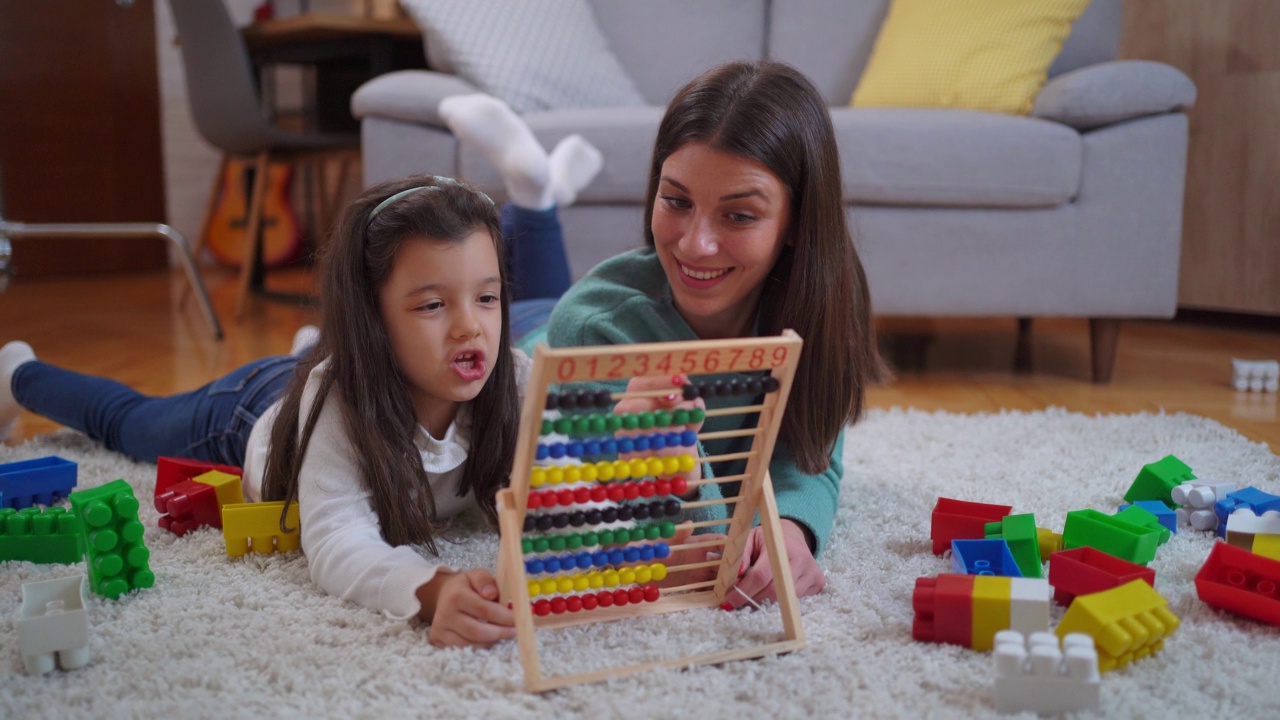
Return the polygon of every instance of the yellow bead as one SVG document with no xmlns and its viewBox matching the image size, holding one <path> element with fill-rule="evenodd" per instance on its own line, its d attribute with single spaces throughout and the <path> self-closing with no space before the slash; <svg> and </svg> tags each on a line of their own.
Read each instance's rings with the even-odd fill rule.
<svg viewBox="0 0 1280 720">
<path fill-rule="evenodd" d="M 583 574 L 573 576 L 573 589 L 580 592 L 588 589 L 589 583 L 587 576 Z"/>
<path fill-rule="evenodd" d="M 599 572 L 591 572 L 588 576 L 589 585 L 591 589 L 598 589 L 604 586 L 604 581 L 603 574 Z"/>
<path fill-rule="evenodd" d="M 617 570 L 606 570 L 604 574 L 604 584 L 608 587 L 616 587 L 619 583 L 619 578 Z"/>
<path fill-rule="evenodd" d="M 557 584 L 555 578 L 544 578 L 540 584 L 542 594 L 552 594 L 556 592 L 556 586 Z"/>
<path fill-rule="evenodd" d="M 692 455 L 679 455 L 679 460 L 680 464 L 679 468 L 681 472 L 688 472 L 694 469 L 696 462 Z"/>
<path fill-rule="evenodd" d="M 539 581 L 535 580 L 528 580 L 528 592 L 531 598 L 539 595 L 541 591 L 541 586 Z"/>
<path fill-rule="evenodd" d="M 581 470 L 581 480 L 587 482 L 594 482 L 598 479 L 597 467 L 593 464 L 585 464 Z"/>
<path fill-rule="evenodd" d="M 613 463 L 613 473 L 615 478 L 621 480 L 627 480 L 630 476 L 630 466 L 629 462 L 622 460 L 618 460 Z"/>
<path fill-rule="evenodd" d="M 662 581 L 667 575 L 667 569 L 665 565 L 660 563 L 655 563 L 650 566 L 652 573 L 652 579 L 655 581 Z"/>
<path fill-rule="evenodd" d="M 664 463 L 662 459 L 654 456 L 647 461 L 647 465 L 648 475 L 657 477 L 663 474 L 664 467 Z"/>
<path fill-rule="evenodd" d="M 668 456 L 662 459 L 664 475 L 673 475 L 679 471 L 680 465 L 680 459 L 676 456 Z"/>
<path fill-rule="evenodd" d="M 564 473 L 565 482 L 571 484 L 580 482 L 582 479 L 582 472 L 580 466 L 570 466 L 565 469 Z"/>
<path fill-rule="evenodd" d="M 648 464 L 645 460 L 637 458 L 631 461 L 629 466 L 630 470 L 630 476 L 638 479 L 643 477 L 647 474 Z"/>
<path fill-rule="evenodd" d="M 565 576 L 557 578 L 556 587 L 557 591 L 563 593 L 571 591 L 573 588 L 573 581 L 571 577 Z"/>
<path fill-rule="evenodd" d="M 596 464 L 598 480 L 602 482 L 607 482 L 614 479 L 614 471 L 612 463 L 605 461 L 601 461 Z"/>
<path fill-rule="evenodd" d="M 544 469 L 540 468 L 536 468 L 531 472 L 530 484 L 534 487 L 542 487 L 546 482 L 546 473 Z"/>
<path fill-rule="evenodd" d="M 619 571 L 620 582 L 625 585 L 635 584 L 636 580 L 636 571 L 632 568 L 628 567 Z"/>
<path fill-rule="evenodd" d="M 651 581 L 653 573 L 650 567 L 643 566 L 635 568 L 635 581 L 642 584 L 648 583 Z"/>
<path fill-rule="evenodd" d="M 564 479 L 564 472 L 562 468 L 556 467 L 547 471 L 547 482 L 552 485 L 557 485 L 562 483 Z"/>
</svg>

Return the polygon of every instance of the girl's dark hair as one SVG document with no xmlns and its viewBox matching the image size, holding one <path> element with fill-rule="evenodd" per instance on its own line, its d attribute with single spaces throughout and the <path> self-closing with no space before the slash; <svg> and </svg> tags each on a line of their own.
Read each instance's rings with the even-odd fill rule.
<svg viewBox="0 0 1280 720">
<path fill-rule="evenodd" d="M 790 327 L 805 341 L 779 437 L 801 470 L 812 475 L 827 468 L 831 450 L 841 428 L 861 417 L 866 385 L 888 377 L 874 338 L 867 281 L 846 221 L 838 150 L 828 108 L 822 96 L 804 76 L 786 63 L 767 61 L 730 63 L 711 69 L 682 88 L 671 102 L 657 132 L 646 198 L 645 234 L 649 246 L 654 244 L 651 224 L 663 163 L 673 153 L 689 143 L 703 143 L 712 148 L 759 162 L 773 172 L 790 194 L 790 221 L 782 253 L 764 284 L 758 308 L 760 334 L 777 334 Z"/>
<path fill-rule="evenodd" d="M 392 545 L 421 544 L 436 553 L 435 538 L 445 525 L 436 517 L 435 499 L 414 438 L 420 432 L 405 376 L 397 365 L 380 310 L 379 291 L 391 274 L 398 248 L 405 242 L 459 243 L 479 229 L 489 233 L 500 259 L 505 255 L 497 210 L 487 196 L 463 184 L 423 175 L 387 182 L 366 190 L 347 206 L 321 256 L 319 279 L 322 318 L 320 340 L 296 368 L 284 395 L 280 413 L 273 427 L 262 496 L 266 500 L 297 500 L 299 473 L 315 425 L 326 400 L 338 399 L 350 447 L 360 469 L 359 481 L 368 492 L 384 539 Z M 506 270 L 500 260 L 502 333 L 491 377 L 469 407 L 474 434 L 457 496 L 472 492 L 488 520 L 496 524 L 495 492 L 508 481 L 518 429 L 517 387 L 511 351 Z M 308 377 L 317 364 L 327 360 L 314 401 L 299 434 L 301 402 Z M 429 187 L 392 201 L 369 219 L 374 207 L 403 189 Z"/>
</svg>

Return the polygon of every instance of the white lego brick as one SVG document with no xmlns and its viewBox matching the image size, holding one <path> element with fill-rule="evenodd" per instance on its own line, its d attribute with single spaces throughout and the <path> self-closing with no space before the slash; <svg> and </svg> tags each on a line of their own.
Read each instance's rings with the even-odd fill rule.
<svg viewBox="0 0 1280 720">
<path fill-rule="evenodd" d="M 1271 510 L 1265 512 L 1260 516 L 1247 508 L 1238 508 L 1228 518 L 1226 528 L 1228 542 L 1230 542 L 1233 535 L 1241 534 L 1246 535 L 1280 535 L 1280 511 Z"/>
<path fill-rule="evenodd" d="M 1268 392 L 1276 392 L 1280 385 L 1280 361 L 1274 360 L 1265 360 L 1253 361 L 1233 359 L 1233 385 L 1237 391 Z"/>
<path fill-rule="evenodd" d="M 83 575 L 22 584 L 23 601 L 18 622 L 19 647 L 28 673 L 35 675 L 47 673 L 55 668 L 55 654 L 58 663 L 64 670 L 76 669 L 88 664 L 89 659 L 87 615 L 85 609 L 85 579 Z"/>
<path fill-rule="evenodd" d="M 1215 503 L 1225 497 L 1227 493 L 1235 491 L 1238 487 L 1233 483 L 1221 483 L 1208 479 L 1200 479 L 1181 483 L 1171 491 L 1172 499 L 1176 504 L 1196 509 L 1207 509 L 1212 510 Z"/>
<path fill-rule="evenodd" d="M 1012 629 L 998 632 L 995 639 L 994 658 L 996 672 L 995 697 L 997 711 L 1010 713 L 1028 711 L 1040 714 L 1057 714 L 1085 711 L 1098 712 L 1100 705 L 1100 679 L 1097 654 L 1092 637 L 1078 633 L 1068 634 L 1059 645 L 1058 639 L 1053 633 L 1039 632 L 1026 636 Z"/>
<path fill-rule="evenodd" d="M 1048 630 L 1050 626 L 1051 588 L 1046 578 L 1011 578 L 1010 599 L 1010 628 L 1025 634 Z"/>
</svg>

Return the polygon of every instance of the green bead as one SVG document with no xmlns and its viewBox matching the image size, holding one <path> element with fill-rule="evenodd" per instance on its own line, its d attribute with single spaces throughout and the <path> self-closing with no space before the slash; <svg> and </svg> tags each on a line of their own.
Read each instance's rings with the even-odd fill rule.
<svg viewBox="0 0 1280 720">
<path fill-rule="evenodd" d="M 672 414 L 665 410 L 659 410 L 654 413 L 655 425 L 659 427 L 666 427 L 671 425 L 672 421 Z"/>
<path fill-rule="evenodd" d="M 573 431 L 576 436 L 583 436 L 587 434 L 589 430 L 589 416 L 579 416 L 574 419 L 573 427 Z"/>
<path fill-rule="evenodd" d="M 550 434 L 554 430 L 554 426 L 552 421 L 543 419 L 541 427 L 541 434 L 544 435 Z"/>
<path fill-rule="evenodd" d="M 589 531 L 583 534 L 583 544 L 588 547 L 594 546 L 599 544 L 599 535 L 594 531 Z"/>
<path fill-rule="evenodd" d="M 675 425 L 685 425 L 689 423 L 690 417 L 690 412 L 686 409 L 679 409 L 673 412 L 672 418 Z"/>
<path fill-rule="evenodd" d="M 589 417 L 589 432 L 596 435 L 604 433 L 606 429 L 606 421 L 604 416 L 598 414 L 594 414 Z"/>
<path fill-rule="evenodd" d="M 650 429 L 654 427 L 655 421 L 654 414 L 649 412 L 639 413 L 639 429 Z"/>
<path fill-rule="evenodd" d="M 695 408 L 690 411 L 690 422 L 695 424 L 703 422 L 706 416 L 704 410 L 700 408 Z"/>
<path fill-rule="evenodd" d="M 614 534 L 612 530 L 605 530 L 599 532 L 598 536 L 600 545 L 607 546 L 614 543 Z"/>
<path fill-rule="evenodd" d="M 630 430 L 638 429 L 639 424 L 639 417 L 635 414 L 625 414 L 622 419 L 622 428 Z"/>
<path fill-rule="evenodd" d="M 534 544 L 530 538 L 522 538 L 522 553 L 527 554 L 533 552 L 533 548 Z"/>
<path fill-rule="evenodd" d="M 605 417 L 605 428 L 607 432 L 615 432 L 623 427 L 623 417 L 616 414 L 610 414 Z"/>
<path fill-rule="evenodd" d="M 635 542 L 640 541 L 645 539 L 645 528 L 640 526 L 632 528 L 631 533 L 631 541 Z"/>
<path fill-rule="evenodd" d="M 566 537 L 566 549 L 571 550 L 575 550 L 581 548 L 583 544 L 582 535 L 574 533 Z"/>
<path fill-rule="evenodd" d="M 562 417 L 555 420 L 554 425 L 555 433 L 567 435 L 571 432 L 573 425 L 572 418 Z"/>
<path fill-rule="evenodd" d="M 545 537 L 536 537 L 533 542 L 533 548 L 534 552 L 546 552 L 549 548 L 549 540 Z"/>
<path fill-rule="evenodd" d="M 555 535 L 550 538 L 549 545 L 550 549 L 554 551 L 561 551 L 565 549 L 565 537 L 562 535 Z"/>
<path fill-rule="evenodd" d="M 645 538 L 649 540 L 655 540 L 661 537 L 661 527 L 656 524 L 652 524 L 645 527 Z"/>
<path fill-rule="evenodd" d="M 666 521 L 661 524 L 661 537 L 666 538 L 674 537 L 675 532 L 675 523 L 668 521 Z"/>
</svg>

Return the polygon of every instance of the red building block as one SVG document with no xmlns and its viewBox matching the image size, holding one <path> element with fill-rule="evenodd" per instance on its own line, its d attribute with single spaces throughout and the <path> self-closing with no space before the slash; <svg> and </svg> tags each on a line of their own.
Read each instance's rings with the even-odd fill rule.
<svg viewBox="0 0 1280 720">
<path fill-rule="evenodd" d="M 155 498 L 156 509 L 162 514 L 158 522 L 159 526 L 179 536 L 197 528 L 206 526 L 218 528 L 222 527 L 221 510 L 214 487 L 191 480 L 185 480 L 171 486 Z"/>
<path fill-rule="evenodd" d="M 1012 506 L 965 501 L 939 497 L 932 513 L 931 534 L 934 555 L 941 555 L 951 547 L 951 541 L 957 539 L 985 539 L 985 524 L 998 522 L 1012 511 Z"/>
<path fill-rule="evenodd" d="M 915 616 L 912 629 L 913 639 L 920 641 L 955 644 L 967 647 L 971 646 L 972 628 L 972 611 L 974 584 L 974 575 L 942 574 L 936 577 L 917 577 L 912 599 Z M 939 618 L 946 618 L 948 622 L 938 622 Z"/>
<path fill-rule="evenodd" d="M 1089 546 L 1054 552 L 1050 557 L 1049 583 L 1054 589 L 1054 601 L 1068 607 L 1076 596 L 1099 592 L 1123 585 L 1135 579 L 1142 579 L 1154 588 L 1155 570 L 1130 562 Z"/>
<path fill-rule="evenodd" d="M 1195 578 L 1198 597 L 1208 605 L 1272 625 L 1280 626 L 1280 562 L 1222 542 L 1215 542 L 1212 551 Z"/>
<path fill-rule="evenodd" d="M 215 470 L 228 473 L 239 477 L 243 477 L 243 470 L 238 467 L 209 463 L 192 459 L 169 457 L 159 457 L 157 463 L 157 471 L 155 493 L 157 498 L 172 486 L 183 481 L 190 480 L 211 470 Z"/>
</svg>

